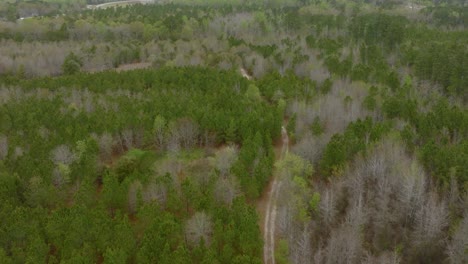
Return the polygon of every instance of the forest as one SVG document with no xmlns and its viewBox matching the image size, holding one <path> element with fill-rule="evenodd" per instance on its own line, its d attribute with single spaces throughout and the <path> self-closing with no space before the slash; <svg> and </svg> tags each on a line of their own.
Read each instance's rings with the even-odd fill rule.
<svg viewBox="0 0 468 264">
<path fill-rule="evenodd" d="M 232 0 L 168 0 L 93 8 L 107 0 L 8 0 L 0 2 L 0 263 L 279 263 L 446 263 L 461 264 L 468 262 L 468 4 L 457 0 Z"/>
</svg>

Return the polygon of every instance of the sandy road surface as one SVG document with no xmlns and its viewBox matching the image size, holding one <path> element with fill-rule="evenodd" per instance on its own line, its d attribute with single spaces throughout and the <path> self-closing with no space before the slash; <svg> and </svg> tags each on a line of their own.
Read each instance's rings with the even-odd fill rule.
<svg viewBox="0 0 468 264">
<path fill-rule="evenodd" d="M 142 4 L 155 3 L 155 1 L 151 0 L 129 0 L 125 1 L 119 1 L 111 2 L 95 5 L 88 5 L 87 8 L 90 9 L 98 9 L 111 7 L 116 5 L 131 4 L 141 3 Z"/>
<path fill-rule="evenodd" d="M 277 206 L 277 202 L 279 194 L 281 187 L 281 183 L 275 176 L 272 180 L 271 185 L 267 188 L 266 195 L 266 206 L 264 214 L 263 222 L 261 225 L 263 230 L 264 246 L 264 251 L 263 259 L 265 264 L 275 264 L 275 234 L 276 224 Z M 276 154 L 277 160 L 281 160 L 288 151 L 289 143 L 289 139 L 286 131 L 283 127 L 282 140 L 282 144 L 281 149 L 277 148 Z"/>
</svg>

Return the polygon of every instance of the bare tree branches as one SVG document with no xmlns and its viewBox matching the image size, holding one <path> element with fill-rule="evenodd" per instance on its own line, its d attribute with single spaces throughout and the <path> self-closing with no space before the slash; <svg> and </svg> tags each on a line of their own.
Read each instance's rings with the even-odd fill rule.
<svg viewBox="0 0 468 264">
<path fill-rule="evenodd" d="M 131 214 L 135 213 L 137 211 L 138 201 L 138 195 L 141 195 L 142 189 L 143 187 L 140 181 L 137 180 L 130 184 L 128 192 L 128 202 L 127 200 L 128 205 L 128 209 Z"/>
<path fill-rule="evenodd" d="M 310 133 L 306 133 L 295 145 L 292 150 L 296 154 L 305 159 L 311 163 L 314 164 L 319 161 L 321 156 L 322 152 L 326 145 L 326 139 L 322 137 L 315 137 Z"/>
<path fill-rule="evenodd" d="M 204 212 L 196 212 L 192 218 L 187 221 L 185 230 L 186 236 L 188 241 L 193 245 L 199 244 L 202 238 L 205 242 L 209 245 L 212 232 L 212 225 L 211 218 Z"/>
<path fill-rule="evenodd" d="M 415 225 L 414 238 L 420 243 L 426 244 L 427 243 L 436 244 L 440 243 L 443 236 L 443 231 L 448 225 L 448 212 L 446 204 L 442 201 L 438 201 L 438 196 L 433 192 L 429 197 L 427 201 L 422 205 L 416 213 Z"/>
<path fill-rule="evenodd" d="M 142 196 L 144 202 L 149 202 L 158 201 L 160 204 L 165 205 L 167 198 L 167 188 L 162 184 L 157 184 L 154 180 L 145 186 L 143 191 Z"/>
<path fill-rule="evenodd" d="M 238 156 L 237 149 L 231 145 L 220 150 L 216 153 L 215 160 L 215 166 L 219 171 L 222 177 L 225 177 L 228 173 L 232 165 L 237 159 L 237 154 Z"/>
<path fill-rule="evenodd" d="M 182 118 L 173 123 L 169 127 L 170 135 L 170 140 L 171 144 L 180 144 L 181 147 L 187 148 L 191 148 L 195 146 L 198 142 L 199 132 L 199 128 L 198 124 L 187 118 Z"/>
<path fill-rule="evenodd" d="M 216 183 L 214 193 L 216 200 L 221 201 L 227 205 L 231 205 L 233 201 L 240 193 L 240 189 L 237 183 L 234 178 L 219 178 Z"/>
<path fill-rule="evenodd" d="M 112 153 L 112 149 L 114 142 L 112 135 L 106 132 L 100 136 L 96 136 L 98 145 L 99 147 L 100 153 L 104 160 L 109 160 L 111 157 Z"/>
<path fill-rule="evenodd" d="M 453 233 L 452 239 L 448 245 L 447 249 L 447 253 L 450 263 L 455 264 L 459 264 L 468 263 L 468 256 L 467 252 L 468 248 L 468 212 L 466 212 L 463 218 L 458 225 L 458 227 L 454 231 L 454 235 Z"/>
<path fill-rule="evenodd" d="M 5 135 L 1 135 L 0 133 L 0 160 L 1 160 L 5 159 L 8 154 L 8 139 Z"/>
<path fill-rule="evenodd" d="M 69 147 L 65 145 L 60 145 L 51 151 L 51 158 L 54 163 L 56 164 L 60 164 L 69 165 L 74 162 L 76 158 L 75 154 L 71 151 Z"/>
<path fill-rule="evenodd" d="M 156 145 L 158 148 L 162 148 L 164 146 L 164 142 L 166 133 L 166 121 L 163 116 L 158 115 L 155 119 L 154 121 L 153 128 L 154 137 Z"/>
<path fill-rule="evenodd" d="M 331 231 L 330 238 L 326 247 L 325 259 L 325 263 L 360 263 L 360 260 L 363 253 L 361 237 L 359 233 L 359 229 L 353 227 L 348 225 L 345 225 Z"/>
</svg>

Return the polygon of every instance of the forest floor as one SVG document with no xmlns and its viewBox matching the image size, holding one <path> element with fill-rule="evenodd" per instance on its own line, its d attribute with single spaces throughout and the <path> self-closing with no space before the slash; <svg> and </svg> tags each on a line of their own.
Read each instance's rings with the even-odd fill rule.
<svg viewBox="0 0 468 264">
<path fill-rule="evenodd" d="M 275 264 L 275 247 L 276 237 L 275 233 L 276 225 L 277 203 L 278 196 L 280 187 L 281 187 L 281 182 L 277 180 L 276 174 L 274 173 L 271 180 L 265 189 L 256 206 L 260 217 L 260 227 L 262 231 L 264 241 L 263 256 L 263 264 Z M 276 144 L 274 148 L 275 152 L 275 160 L 277 161 L 283 158 L 283 151 L 284 147 L 282 141 L 280 143 Z"/>
</svg>

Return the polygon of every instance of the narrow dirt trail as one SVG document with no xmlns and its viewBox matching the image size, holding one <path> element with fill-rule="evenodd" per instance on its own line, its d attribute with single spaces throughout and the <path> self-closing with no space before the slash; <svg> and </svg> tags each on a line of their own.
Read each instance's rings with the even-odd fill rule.
<svg viewBox="0 0 468 264">
<path fill-rule="evenodd" d="M 263 257 L 263 262 L 266 264 L 275 264 L 275 243 L 276 237 L 275 232 L 276 226 L 277 202 L 282 183 L 274 176 L 270 183 L 267 187 L 258 204 L 257 208 L 260 214 L 261 223 L 260 225 L 262 230 L 264 242 Z M 282 141 L 281 145 L 275 147 L 275 151 L 276 161 L 281 160 L 288 150 L 289 144 L 289 139 L 286 131 L 283 126 L 282 133 Z"/>
<path fill-rule="evenodd" d="M 266 210 L 266 214 L 264 222 L 264 242 L 265 240 L 264 249 L 264 263 L 267 264 L 271 263 L 274 264 L 275 262 L 275 231 L 276 223 L 277 205 L 277 201 L 279 190 L 282 182 L 278 182 L 275 177 L 273 181 L 271 192 L 269 194 L 268 198 L 268 202 Z"/>
</svg>

